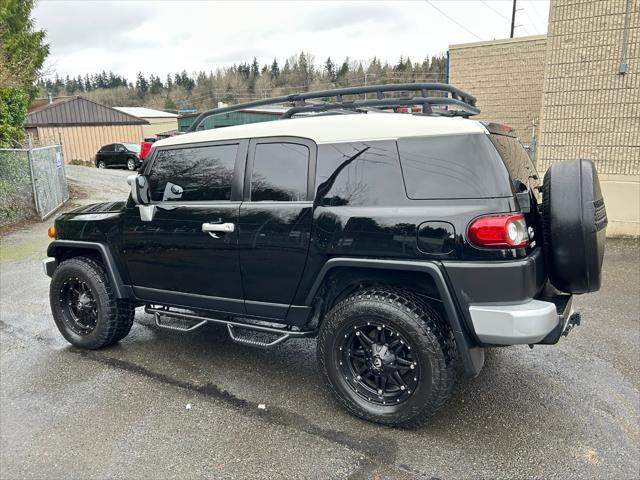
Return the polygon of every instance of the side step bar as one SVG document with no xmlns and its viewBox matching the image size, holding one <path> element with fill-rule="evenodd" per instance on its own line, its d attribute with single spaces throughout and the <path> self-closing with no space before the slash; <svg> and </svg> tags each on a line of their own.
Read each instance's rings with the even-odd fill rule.
<svg viewBox="0 0 640 480">
<path fill-rule="evenodd" d="M 226 319 L 207 317 L 195 314 L 170 310 L 168 307 L 156 307 L 149 305 L 145 305 L 145 312 L 154 315 L 156 326 L 174 331 L 187 332 L 193 331 L 209 323 L 222 324 L 227 326 L 229 337 L 235 342 L 247 345 L 264 348 L 269 348 L 293 338 L 301 338 L 313 336 L 317 334 L 317 330 L 294 330 L 289 327 L 273 327 L 237 321 L 230 317 Z M 264 341 L 245 337 L 237 335 L 237 330 L 248 330 L 254 332 L 278 335 L 273 341 Z M 166 319 L 175 319 L 192 321 L 196 323 L 188 327 L 177 326 L 162 322 L 163 317 Z"/>
</svg>

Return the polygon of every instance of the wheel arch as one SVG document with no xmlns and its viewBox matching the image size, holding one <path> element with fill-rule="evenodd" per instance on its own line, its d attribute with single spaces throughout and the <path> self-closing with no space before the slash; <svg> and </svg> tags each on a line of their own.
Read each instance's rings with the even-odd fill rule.
<svg viewBox="0 0 640 480">
<path fill-rule="evenodd" d="M 437 263 L 397 260 L 350 258 L 340 258 L 328 260 L 321 270 L 306 297 L 305 303 L 320 308 L 319 317 L 338 302 L 354 291 L 365 286 L 385 284 L 407 288 L 418 292 L 438 302 L 445 319 L 453 332 L 458 350 L 467 376 L 474 377 L 478 375 L 484 364 L 484 349 L 477 346 L 472 337 L 464 330 L 462 318 L 455 300 L 451 293 L 444 276 Z"/>
<path fill-rule="evenodd" d="M 124 284 L 116 266 L 113 254 L 108 246 L 98 242 L 93 242 L 66 240 L 54 240 L 49 245 L 47 249 L 47 255 L 56 259 L 57 265 L 67 259 L 80 256 L 88 256 L 100 260 L 114 288 L 117 298 L 132 298 L 130 288 Z"/>
</svg>

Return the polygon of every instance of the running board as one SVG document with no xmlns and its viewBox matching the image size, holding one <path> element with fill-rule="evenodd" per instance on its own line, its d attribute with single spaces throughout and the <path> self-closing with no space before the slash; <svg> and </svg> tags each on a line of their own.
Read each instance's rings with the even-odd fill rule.
<svg viewBox="0 0 640 480">
<path fill-rule="evenodd" d="M 237 343 L 263 348 L 269 348 L 284 342 L 292 338 L 301 338 L 313 336 L 318 332 L 315 330 L 293 330 L 287 327 L 272 327 L 237 321 L 232 317 L 225 319 L 207 317 L 190 313 L 174 311 L 170 310 L 166 307 L 155 307 L 147 305 L 144 312 L 154 315 L 156 325 L 161 328 L 183 332 L 190 332 L 202 327 L 207 323 L 222 324 L 227 326 L 230 339 Z M 272 341 L 264 341 L 245 337 L 237 335 L 237 331 L 242 329 L 260 333 L 279 335 Z M 185 320 L 195 322 L 187 327 L 178 326 L 163 322 L 162 317 L 165 319 L 172 319 Z"/>
</svg>

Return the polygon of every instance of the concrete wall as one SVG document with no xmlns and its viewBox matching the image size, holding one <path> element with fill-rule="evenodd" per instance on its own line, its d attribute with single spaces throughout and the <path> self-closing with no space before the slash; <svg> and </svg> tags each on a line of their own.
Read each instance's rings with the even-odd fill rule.
<svg viewBox="0 0 640 480">
<path fill-rule="evenodd" d="M 546 46 L 546 36 L 542 35 L 450 46 L 450 63 L 449 72 L 451 84 L 476 96 L 481 115 L 473 118 L 492 120 L 509 125 L 515 129 L 522 142 L 526 145 L 531 143 L 534 122 L 538 123 L 540 115 Z"/>
<path fill-rule="evenodd" d="M 544 172 L 554 161 L 576 158 L 588 158 L 594 161 L 600 175 L 610 223 L 608 235 L 640 235 L 640 2 L 632 0 L 628 23 L 627 58 L 628 72 L 620 75 L 619 68 L 622 58 L 627 0 L 553 0 L 550 13 L 541 117 L 541 132 L 537 160 L 538 168 Z"/>
<path fill-rule="evenodd" d="M 27 129 L 35 144 L 50 144 L 62 141 L 63 145 L 63 154 L 66 164 L 73 160 L 94 161 L 96 153 L 103 145 L 116 142 L 129 143 L 140 143 L 143 138 L 142 125 L 97 125 L 99 126 L 43 127 Z"/>
<path fill-rule="evenodd" d="M 173 130 L 177 130 L 178 126 L 177 117 L 172 118 L 162 117 L 144 117 L 143 119 L 150 123 L 142 126 L 143 134 L 144 138 L 150 137 L 154 137 L 158 134 Z"/>
</svg>

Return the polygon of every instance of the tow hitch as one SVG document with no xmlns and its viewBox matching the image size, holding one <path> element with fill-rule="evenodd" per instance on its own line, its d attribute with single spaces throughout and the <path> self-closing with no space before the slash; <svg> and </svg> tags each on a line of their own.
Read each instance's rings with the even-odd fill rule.
<svg viewBox="0 0 640 480">
<path fill-rule="evenodd" d="M 566 337 L 574 327 L 579 326 L 581 322 L 581 316 L 579 312 L 575 312 L 569 317 L 566 328 L 565 329 L 562 334 L 562 335 Z"/>
</svg>

